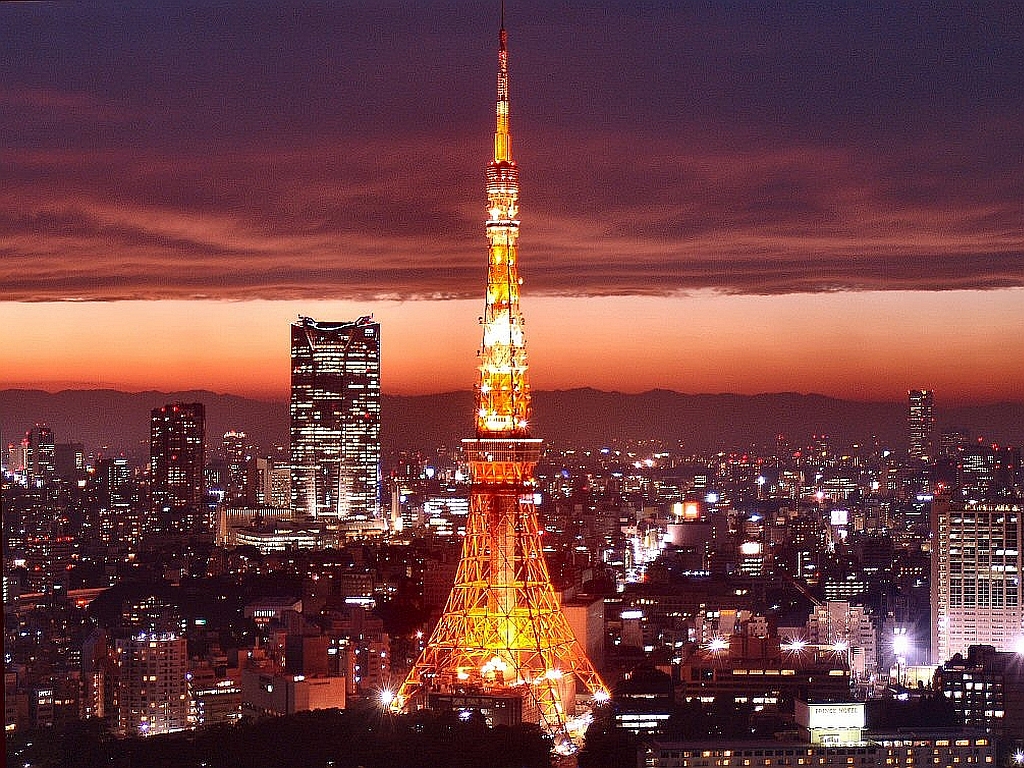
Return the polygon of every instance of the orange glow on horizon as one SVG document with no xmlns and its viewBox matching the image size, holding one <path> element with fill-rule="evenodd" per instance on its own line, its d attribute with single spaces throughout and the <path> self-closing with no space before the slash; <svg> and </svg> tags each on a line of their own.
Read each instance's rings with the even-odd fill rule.
<svg viewBox="0 0 1024 768">
<path fill-rule="evenodd" d="M 1024 288 L 995 291 L 839 293 L 774 296 L 728 296 L 705 292 L 675 297 L 523 297 L 523 309 L 528 321 L 532 385 L 539 390 L 585 387 L 632 393 L 661 388 L 690 393 L 812 392 L 858 400 L 902 400 L 908 388 L 931 387 L 940 402 L 1024 401 L 1024 357 L 1014 352 L 1024 334 Z M 382 326 L 382 388 L 391 394 L 423 394 L 472 388 L 482 302 L 475 300 L 403 302 L 271 302 L 164 301 L 97 303 L 4 303 L 4 366 L 0 386 L 50 389 L 107 387 L 134 391 L 202 389 L 282 401 L 288 397 L 288 325 L 301 313 L 325 320 L 345 320 L 372 313 Z"/>
</svg>

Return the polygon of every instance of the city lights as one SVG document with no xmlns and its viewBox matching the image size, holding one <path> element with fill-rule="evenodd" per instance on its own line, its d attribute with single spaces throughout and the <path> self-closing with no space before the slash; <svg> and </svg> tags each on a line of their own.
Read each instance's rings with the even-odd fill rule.
<svg viewBox="0 0 1024 768">
<path fill-rule="evenodd" d="M 723 637 L 714 637 L 707 644 L 707 649 L 713 653 L 720 653 L 728 650 L 729 646 L 729 640 Z"/>
<path fill-rule="evenodd" d="M 508 5 L 530 34 L 529 154 L 513 150 L 509 50 L 504 4 L 349 4 L 305 9 L 211 4 L 198 14 L 105 5 L 0 3 L 5 48 L 3 189 L 4 389 L 0 389 L 6 764 L 226 765 L 635 766 L 647 768 L 1024 768 L 1024 433 L 1019 139 L 1024 133 L 1018 14 L 992 3 L 932 12 L 805 4 L 797 9 L 597 5 L 545 20 L 541 5 Z M 496 80 L 489 105 L 451 88 L 451 78 L 471 70 L 481 24 L 498 27 Z M 476 106 L 494 109 L 477 169 L 472 153 Z"/>
</svg>

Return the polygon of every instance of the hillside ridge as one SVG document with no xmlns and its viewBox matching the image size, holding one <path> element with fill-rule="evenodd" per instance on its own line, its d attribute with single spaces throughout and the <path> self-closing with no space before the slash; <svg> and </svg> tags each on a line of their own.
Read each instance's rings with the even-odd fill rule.
<svg viewBox="0 0 1024 768">
<path fill-rule="evenodd" d="M 777 434 L 798 445 L 826 433 L 835 445 L 876 444 L 899 451 L 906 447 L 906 407 L 902 403 L 848 401 L 814 393 L 716 394 L 687 394 L 661 389 L 632 395 L 583 388 L 534 392 L 533 433 L 553 446 L 583 448 L 650 439 L 694 453 L 775 445 Z M 149 410 L 173 401 L 203 402 L 206 407 L 208 443 L 214 454 L 219 447 L 216 437 L 231 429 L 246 431 L 267 454 L 274 445 L 288 445 L 288 404 L 202 390 L 126 392 L 112 389 L 68 390 L 54 393 L 25 389 L 0 390 L 0 438 L 4 445 L 19 439 L 36 422 L 49 424 L 58 442 L 83 442 L 89 452 L 143 458 L 148 454 Z M 471 434 L 473 399 L 470 390 L 426 395 L 382 395 L 382 442 L 386 453 L 410 450 L 432 453 L 439 445 L 453 445 Z M 936 410 L 939 430 L 962 429 L 989 442 L 1013 445 L 1024 444 L 1024 403 L 999 403 Z"/>
</svg>

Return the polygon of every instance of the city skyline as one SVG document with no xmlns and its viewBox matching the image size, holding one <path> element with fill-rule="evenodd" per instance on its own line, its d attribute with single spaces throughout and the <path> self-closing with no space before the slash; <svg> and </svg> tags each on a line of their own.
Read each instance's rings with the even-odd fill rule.
<svg viewBox="0 0 1024 768">
<path fill-rule="evenodd" d="M 699 10 L 515 3 L 506 10 L 518 30 L 514 79 L 525 219 L 523 299 L 536 389 L 588 386 L 632 393 L 660 387 L 687 392 L 813 392 L 856 399 L 902 400 L 910 388 L 935 389 L 938 403 L 1024 400 L 1021 146 L 1023 89 L 1020 17 L 1001 5 L 815 8 L 706 5 Z M 254 6 L 233 13 L 211 8 L 23 5 L 3 7 L 5 164 L 11 171 L 0 201 L 5 257 L 0 273 L 6 333 L 2 387 L 161 389 L 201 388 L 285 400 L 288 388 L 288 326 L 297 316 L 354 317 L 372 314 L 382 327 L 382 390 L 396 394 L 466 389 L 472 385 L 484 237 L 478 219 L 479 158 L 487 152 L 488 35 L 498 10 L 489 4 L 426 5 L 411 7 L 351 4 Z"/>
</svg>

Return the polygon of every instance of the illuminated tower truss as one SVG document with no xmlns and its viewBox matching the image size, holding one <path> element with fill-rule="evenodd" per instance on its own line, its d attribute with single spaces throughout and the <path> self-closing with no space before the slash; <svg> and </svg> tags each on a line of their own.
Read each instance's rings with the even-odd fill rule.
<svg viewBox="0 0 1024 768">
<path fill-rule="evenodd" d="M 518 169 L 512 157 L 509 124 L 507 36 L 503 24 L 500 32 L 494 160 L 487 167 L 489 261 L 475 414 L 476 438 L 464 441 L 472 478 L 471 506 L 455 582 L 441 618 L 425 648 L 392 704 L 396 710 L 429 706 L 431 694 L 461 694 L 519 698 L 525 720 L 537 721 L 552 735 L 559 751 L 573 751 L 590 712 L 576 713 L 577 689 L 602 702 L 609 693 L 577 640 L 551 584 L 542 549 L 536 511 L 534 470 L 540 454 L 542 440 L 530 437 L 529 423 L 531 411 L 523 321 L 519 306 L 520 280 L 517 261 L 518 221 Z"/>
</svg>

